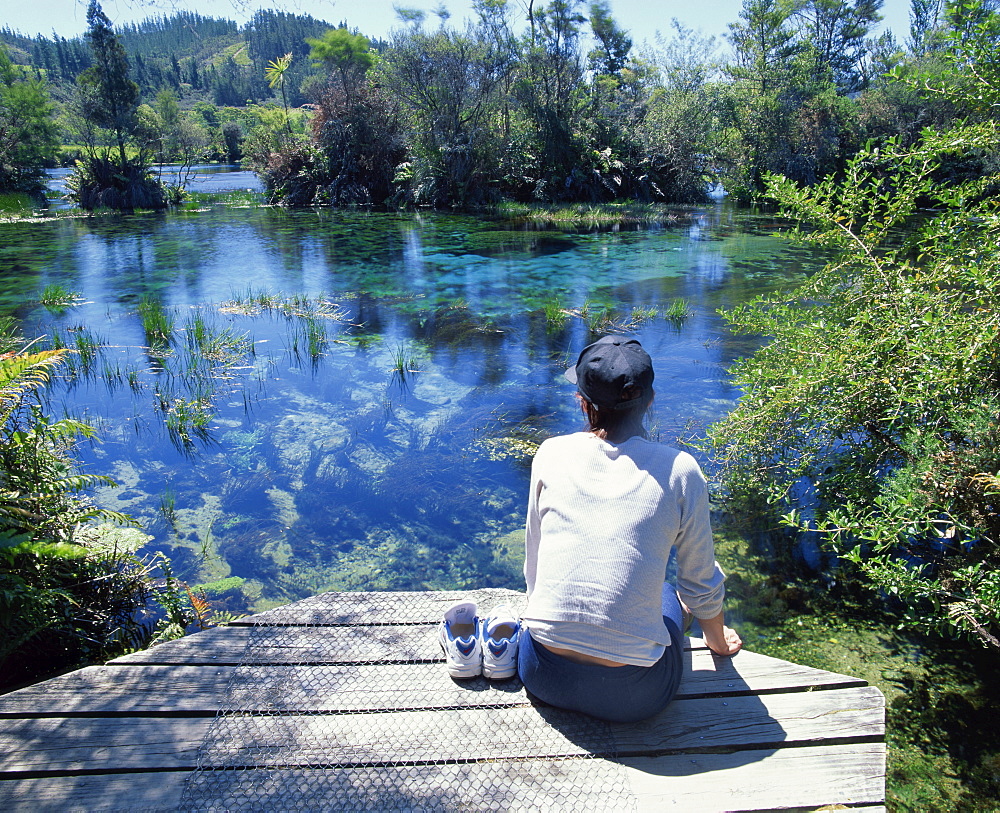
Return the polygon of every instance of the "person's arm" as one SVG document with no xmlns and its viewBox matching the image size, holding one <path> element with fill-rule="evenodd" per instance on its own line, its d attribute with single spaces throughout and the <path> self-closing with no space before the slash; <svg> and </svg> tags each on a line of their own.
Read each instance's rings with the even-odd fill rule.
<svg viewBox="0 0 1000 813">
<path fill-rule="evenodd" d="M 698 622 L 701 628 L 705 642 L 714 653 L 721 655 L 733 655 L 742 648 L 742 641 L 737 633 L 731 628 L 724 625 L 724 614 L 721 610 L 717 615 L 708 619 L 699 619 Z"/>
<path fill-rule="evenodd" d="M 526 593 L 529 598 L 533 592 L 536 578 L 538 561 L 538 548 L 540 541 L 540 513 L 538 505 L 540 486 L 538 473 L 536 465 L 533 460 L 530 483 L 525 530 L 525 560 L 523 569 L 526 585 Z"/>
</svg>

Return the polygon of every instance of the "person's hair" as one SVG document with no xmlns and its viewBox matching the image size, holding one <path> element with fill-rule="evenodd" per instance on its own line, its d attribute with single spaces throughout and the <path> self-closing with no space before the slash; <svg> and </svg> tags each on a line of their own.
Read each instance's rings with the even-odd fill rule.
<svg viewBox="0 0 1000 813">
<path fill-rule="evenodd" d="M 584 414 L 589 425 L 588 430 L 602 439 L 614 442 L 621 442 L 631 437 L 638 435 L 644 438 L 648 437 L 643 421 L 652 403 L 654 393 L 650 392 L 648 396 L 633 408 L 624 410 L 601 409 L 578 394 Z"/>
</svg>

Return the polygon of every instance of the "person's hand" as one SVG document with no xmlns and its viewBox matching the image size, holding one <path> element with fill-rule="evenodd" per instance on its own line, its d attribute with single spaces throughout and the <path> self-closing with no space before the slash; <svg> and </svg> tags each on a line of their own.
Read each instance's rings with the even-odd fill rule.
<svg viewBox="0 0 1000 813">
<path fill-rule="evenodd" d="M 741 650 L 743 643 L 737 632 L 728 626 L 721 626 L 721 630 L 713 630 L 710 636 L 708 629 L 703 629 L 704 639 L 708 647 L 716 654 L 726 656 L 730 656 Z"/>
<path fill-rule="evenodd" d="M 698 619 L 706 645 L 716 654 L 727 656 L 733 655 L 742 648 L 742 641 L 737 633 L 731 628 L 724 625 L 724 614 L 720 611 L 715 617 L 707 619 Z"/>
</svg>

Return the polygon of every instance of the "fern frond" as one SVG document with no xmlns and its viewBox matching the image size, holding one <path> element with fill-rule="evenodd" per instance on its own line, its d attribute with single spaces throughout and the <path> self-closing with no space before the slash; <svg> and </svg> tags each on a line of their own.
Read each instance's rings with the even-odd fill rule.
<svg viewBox="0 0 1000 813">
<path fill-rule="evenodd" d="M 31 353 L 13 352 L 0 355 L 0 423 L 6 423 L 27 395 L 51 381 L 51 372 L 62 363 L 68 351 L 64 350 L 47 350 Z"/>
</svg>

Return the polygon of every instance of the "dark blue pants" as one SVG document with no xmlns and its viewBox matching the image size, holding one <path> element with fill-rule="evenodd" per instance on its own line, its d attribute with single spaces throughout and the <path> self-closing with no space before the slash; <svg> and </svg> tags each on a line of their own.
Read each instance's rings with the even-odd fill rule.
<svg viewBox="0 0 1000 813">
<path fill-rule="evenodd" d="M 673 619 L 663 617 L 672 641 L 658 662 L 648 667 L 629 665 L 614 667 L 570 661 L 533 641 L 527 628 L 523 629 L 518 656 L 518 673 L 529 694 L 552 706 L 581 712 L 600 719 L 615 722 L 635 722 L 654 715 L 666 707 L 677 692 L 683 668 L 683 636 Z"/>
</svg>

